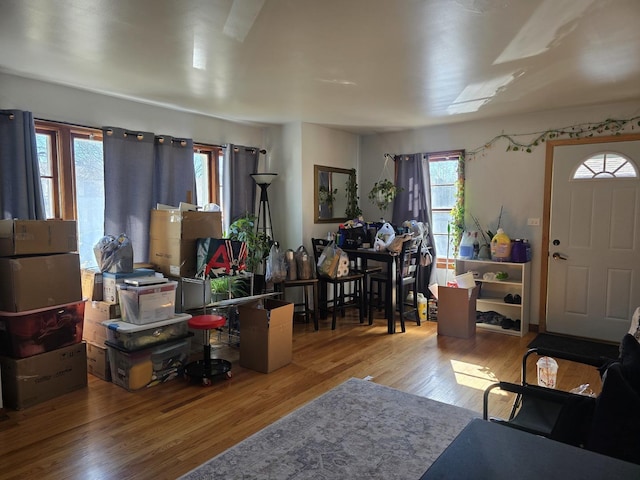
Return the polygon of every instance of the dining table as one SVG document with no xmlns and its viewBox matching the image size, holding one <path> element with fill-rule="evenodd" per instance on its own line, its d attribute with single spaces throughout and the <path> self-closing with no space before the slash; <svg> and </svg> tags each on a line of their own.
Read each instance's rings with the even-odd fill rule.
<svg viewBox="0 0 640 480">
<path fill-rule="evenodd" d="M 385 318 L 387 319 L 388 333 L 392 334 L 396 332 L 396 328 L 395 316 L 397 301 L 397 281 L 398 255 L 385 250 L 377 250 L 373 248 L 348 248 L 342 247 L 343 251 L 349 256 L 350 260 L 354 261 L 360 269 L 365 270 L 369 262 L 377 262 L 387 266 L 385 270 L 387 277 L 385 293 Z"/>
</svg>

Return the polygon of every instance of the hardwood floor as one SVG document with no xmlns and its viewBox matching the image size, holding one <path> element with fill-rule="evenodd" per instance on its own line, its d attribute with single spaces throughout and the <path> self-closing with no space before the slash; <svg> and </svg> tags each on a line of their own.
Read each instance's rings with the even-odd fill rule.
<svg viewBox="0 0 640 480">
<path fill-rule="evenodd" d="M 215 351 L 219 357 L 233 361 L 232 380 L 215 382 L 211 387 L 189 384 L 179 379 L 142 391 L 132 393 L 90 375 L 88 388 L 73 392 L 22 411 L 5 411 L 7 417 L 0 421 L 0 479 L 46 478 L 53 479 L 173 479 L 185 473 L 293 410 L 351 377 L 371 377 L 371 381 L 482 413 L 483 388 L 497 379 L 518 382 L 520 378 L 521 357 L 535 333 L 521 338 L 480 330 L 473 339 L 437 336 L 436 323 L 428 322 L 419 327 L 408 321 L 406 334 L 387 335 L 386 321 L 377 318 L 373 326 L 359 324 L 355 317 L 340 319 L 336 331 L 330 331 L 330 321 L 321 321 L 319 332 L 314 332 L 312 324 L 294 323 L 293 363 L 267 375 L 238 367 L 238 348 L 224 345 Z M 599 378 L 594 368 L 560 362 L 558 386 L 567 389 L 587 382 L 599 392 Z M 506 416 L 512 399 L 492 394 L 492 415 Z M 530 373 L 535 380 L 535 361 L 530 363 Z M 389 415 L 402 415 L 401 411 L 390 411 Z"/>
</svg>

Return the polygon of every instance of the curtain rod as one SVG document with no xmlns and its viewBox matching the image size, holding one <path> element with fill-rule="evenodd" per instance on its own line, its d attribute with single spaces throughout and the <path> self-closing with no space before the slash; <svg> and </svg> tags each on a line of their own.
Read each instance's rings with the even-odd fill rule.
<svg viewBox="0 0 640 480">
<path fill-rule="evenodd" d="M 98 127 L 86 125 L 82 125 L 69 122 L 39 118 L 35 120 L 46 122 L 62 124 L 71 126 L 73 127 L 86 128 L 98 130 L 102 130 L 104 127 Z M 229 145 L 212 144 L 204 142 L 198 142 L 194 140 L 194 143 L 214 147 L 226 149 Z M 267 152 L 264 148 L 257 151 L 261 154 L 266 154 Z M 125 133 L 138 135 L 138 132 L 125 131 Z M 246 151 L 256 151 L 256 148 L 245 148 Z M 6 112 L 1 113 L 12 116 L 13 114 Z M 176 141 L 181 141 L 180 139 Z M 237 151 L 237 146 L 235 150 Z"/>
</svg>

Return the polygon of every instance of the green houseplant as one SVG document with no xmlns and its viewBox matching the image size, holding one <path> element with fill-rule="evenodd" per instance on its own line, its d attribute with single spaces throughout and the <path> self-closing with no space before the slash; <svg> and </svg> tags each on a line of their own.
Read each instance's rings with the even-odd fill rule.
<svg viewBox="0 0 640 480">
<path fill-rule="evenodd" d="M 228 299 L 230 294 L 232 298 L 239 298 L 247 295 L 246 284 L 241 276 L 223 276 L 211 279 L 210 283 L 211 287 L 212 299 L 215 302 Z"/>
<path fill-rule="evenodd" d="M 369 200 L 374 204 L 382 211 L 386 211 L 397 195 L 402 189 L 396 186 L 394 183 L 387 179 L 385 179 L 375 182 L 373 187 L 370 191 L 368 195 Z"/>
<path fill-rule="evenodd" d="M 347 206 L 345 212 L 345 216 L 349 219 L 353 219 L 357 218 L 362 215 L 362 211 L 359 206 L 359 198 L 357 193 L 358 185 L 356 179 L 356 169 L 351 169 L 346 185 Z"/>
<path fill-rule="evenodd" d="M 258 267 L 262 265 L 262 261 L 268 256 L 271 246 L 272 240 L 262 232 L 256 232 L 256 224 L 257 218 L 255 215 L 247 213 L 230 224 L 226 236 L 229 239 L 245 242 L 247 247 L 247 258 L 246 262 L 247 272 L 257 273 Z"/>
</svg>

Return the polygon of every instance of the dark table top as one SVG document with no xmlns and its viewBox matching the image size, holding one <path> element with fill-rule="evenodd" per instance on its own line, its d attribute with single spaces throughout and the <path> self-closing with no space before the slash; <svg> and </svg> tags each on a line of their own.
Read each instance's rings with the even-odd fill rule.
<svg viewBox="0 0 640 480">
<path fill-rule="evenodd" d="M 544 480 L 559 479 L 565 480 L 606 479 L 640 479 L 640 466 L 545 438 L 492 422 L 476 419 L 469 423 L 425 473 L 420 480 L 448 479 L 492 479 Z"/>
</svg>

